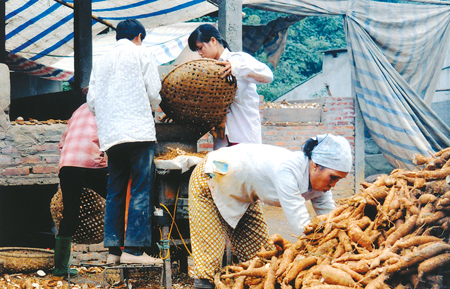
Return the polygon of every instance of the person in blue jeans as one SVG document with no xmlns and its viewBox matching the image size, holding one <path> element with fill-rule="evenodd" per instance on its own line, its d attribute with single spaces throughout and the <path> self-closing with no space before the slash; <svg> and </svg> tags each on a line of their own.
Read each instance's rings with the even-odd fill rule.
<svg viewBox="0 0 450 289">
<path fill-rule="evenodd" d="M 104 244 L 109 250 L 108 263 L 116 263 L 162 264 L 162 260 L 153 258 L 145 253 L 146 248 L 151 247 L 152 242 L 151 225 L 152 208 L 150 192 L 152 187 L 154 170 L 153 164 L 156 138 L 155 124 L 152 112 L 156 111 L 161 100 L 159 93 L 161 86 L 157 65 L 153 55 L 141 45 L 146 33 L 140 21 L 129 19 L 119 23 L 116 29 L 116 37 L 117 41 L 113 49 L 97 60 L 93 67 L 90 80 L 87 101 L 90 109 L 96 116 L 100 145 L 100 149 L 107 153 L 109 174 L 105 213 Z M 125 235 L 125 219 L 127 187 L 131 177 L 131 195 L 128 210 L 128 216 Z M 123 253 L 119 247 L 124 247 Z"/>
</svg>

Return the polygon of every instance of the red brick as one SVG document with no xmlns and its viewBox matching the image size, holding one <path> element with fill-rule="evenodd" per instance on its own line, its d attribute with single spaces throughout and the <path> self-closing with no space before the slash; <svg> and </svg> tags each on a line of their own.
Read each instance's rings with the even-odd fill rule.
<svg viewBox="0 0 450 289">
<path fill-rule="evenodd" d="M 201 143 L 197 146 L 199 146 L 199 148 L 213 148 L 213 144 L 211 143 Z"/>
<path fill-rule="evenodd" d="M 9 156 L 5 155 L 0 155 L 0 166 L 9 165 L 11 165 L 13 161 L 13 158 Z"/>
<path fill-rule="evenodd" d="M 41 161 L 41 158 L 39 156 L 33 155 L 35 156 L 29 156 L 22 158 L 16 158 L 15 161 L 16 164 L 33 164 L 37 163 Z"/>
<path fill-rule="evenodd" d="M 57 173 L 58 171 L 58 167 L 47 167 L 37 166 L 32 168 L 32 173 L 35 174 L 40 174 Z"/>
<path fill-rule="evenodd" d="M 2 154 L 9 154 L 7 155 L 16 154 L 18 153 L 18 150 L 16 148 L 12 147 L 4 147 L 6 148 L 2 148 L 1 151 Z"/>
<path fill-rule="evenodd" d="M 24 175 L 28 175 L 30 173 L 30 169 L 28 168 L 20 167 L 22 168 L 7 168 L 3 171 L 3 175 L 11 176 Z"/>
<path fill-rule="evenodd" d="M 59 152 L 58 143 L 47 143 L 40 146 L 35 147 L 36 150 L 39 151 L 46 151 Z"/>
<path fill-rule="evenodd" d="M 290 148 L 293 150 L 296 151 L 301 151 L 302 150 L 301 146 L 294 146 Z M 301 143 L 303 143 L 302 141 Z"/>
<path fill-rule="evenodd" d="M 50 164 L 59 163 L 59 156 L 49 156 L 44 158 L 46 163 Z"/>
<path fill-rule="evenodd" d="M 263 133 L 265 134 L 263 135 L 275 135 L 278 133 L 274 131 L 268 131 Z"/>
<path fill-rule="evenodd" d="M 286 142 L 280 141 L 276 141 L 275 140 L 274 145 L 279 146 L 286 146 Z"/>
</svg>

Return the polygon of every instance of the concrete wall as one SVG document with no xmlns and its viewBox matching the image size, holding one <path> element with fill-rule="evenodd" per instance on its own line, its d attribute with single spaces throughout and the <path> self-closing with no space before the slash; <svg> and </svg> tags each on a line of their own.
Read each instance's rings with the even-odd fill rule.
<svg viewBox="0 0 450 289">
<path fill-rule="evenodd" d="M 292 101 L 305 100 L 313 98 L 329 96 L 330 92 L 332 96 L 347 97 L 351 95 L 351 79 L 349 59 L 348 53 L 340 50 L 342 52 L 330 53 L 324 53 L 323 66 L 322 71 L 301 84 L 285 94 L 278 99 L 280 102 L 281 100 Z"/>
</svg>

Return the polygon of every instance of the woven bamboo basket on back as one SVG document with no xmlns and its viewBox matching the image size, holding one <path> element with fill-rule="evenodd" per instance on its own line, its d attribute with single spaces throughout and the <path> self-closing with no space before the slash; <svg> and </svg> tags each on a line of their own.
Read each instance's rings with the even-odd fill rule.
<svg viewBox="0 0 450 289">
<path fill-rule="evenodd" d="M 224 67 L 216 64 L 216 60 L 210 59 L 199 59 L 186 62 L 172 69 L 163 79 L 161 93 L 162 101 L 160 106 L 164 113 L 175 122 L 180 123 L 190 123 L 203 126 L 208 126 L 211 128 L 220 123 L 224 120 L 230 106 L 234 99 L 237 88 L 235 77 L 221 78 L 218 73 Z"/>
<path fill-rule="evenodd" d="M 72 237 L 72 242 L 79 244 L 95 244 L 103 242 L 104 225 L 105 203 L 105 199 L 101 196 L 92 190 L 85 187 L 82 191 L 80 213 L 79 212 L 80 223 L 78 229 Z M 50 209 L 53 220 L 58 230 L 59 229 L 59 225 L 62 218 L 63 204 L 61 188 L 60 187 L 51 200 Z"/>
</svg>

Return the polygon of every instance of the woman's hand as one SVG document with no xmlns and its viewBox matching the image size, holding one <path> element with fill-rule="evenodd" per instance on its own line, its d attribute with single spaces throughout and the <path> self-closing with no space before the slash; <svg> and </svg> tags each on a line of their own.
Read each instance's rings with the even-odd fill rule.
<svg viewBox="0 0 450 289">
<path fill-rule="evenodd" d="M 219 72 L 219 74 L 221 78 L 225 78 L 229 75 L 231 75 L 232 70 L 231 63 L 228 61 L 218 61 L 215 63 L 225 66 Z"/>
<path fill-rule="evenodd" d="M 161 123 L 172 123 L 173 121 L 174 120 L 170 118 L 166 115 L 164 115 L 160 120 Z"/>
</svg>

